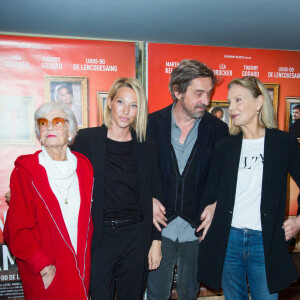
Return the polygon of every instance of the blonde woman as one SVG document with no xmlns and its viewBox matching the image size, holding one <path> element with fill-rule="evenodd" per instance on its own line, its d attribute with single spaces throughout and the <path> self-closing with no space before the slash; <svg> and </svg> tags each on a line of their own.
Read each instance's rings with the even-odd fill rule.
<svg viewBox="0 0 300 300">
<path fill-rule="evenodd" d="M 159 265 L 161 258 L 161 241 L 160 232 L 152 227 L 152 198 L 162 199 L 162 191 L 158 166 L 156 145 L 153 141 L 146 138 L 147 110 L 147 103 L 144 90 L 140 82 L 133 78 L 120 78 L 114 82 L 109 92 L 104 111 L 104 126 L 80 130 L 72 149 L 86 155 L 92 163 L 95 173 L 94 200 L 92 208 L 94 231 L 92 251 L 91 298 L 99 300 L 114 300 L 114 288 L 116 292 L 116 300 L 140 300 L 144 291 L 147 274 L 147 269 L 156 269 Z"/>
<path fill-rule="evenodd" d="M 287 174 L 290 173 L 300 187 L 300 150 L 298 146 L 296 137 L 288 133 L 277 130 L 277 126 L 271 99 L 264 85 L 256 77 L 245 77 L 240 79 L 233 79 L 228 86 L 228 93 L 229 113 L 232 119 L 233 125 L 230 129 L 231 135 L 219 142 L 216 147 L 209 176 L 204 195 L 204 205 L 208 205 L 209 210 L 201 216 L 203 222 L 198 231 L 204 229 L 199 249 L 198 270 L 198 280 L 216 289 L 220 288 L 220 282 L 226 299 L 233 299 L 237 300 L 248 299 L 247 277 L 252 300 L 260 299 L 269 300 L 278 298 L 278 291 L 284 289 L 296 279 L 298 275 L 289 255 L 286 243 L 300 230 L 300 217 L 285 220 L 285 213 L 287 189 Z"/>
</svg>

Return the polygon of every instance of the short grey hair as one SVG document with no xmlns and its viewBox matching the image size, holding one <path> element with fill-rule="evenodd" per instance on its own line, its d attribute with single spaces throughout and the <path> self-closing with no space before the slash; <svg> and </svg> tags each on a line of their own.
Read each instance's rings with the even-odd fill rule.
<svg viewBox="0 0 300 300">
<path fill-rule="evenodd" d="M 40 139 L 40 131 L 37 125 L 37 119 L 42 118 L 53 110 L 57 109 L 65 113 L 67 119 L 69 124 L 69 128 L 72 138 L 72 140 L 67 142 L 69 145 L 72 144 L 77 134 L 78 129 L 78 125 L 74 114 L 70 108 L 64 103 L 48 102 L 43 104 L 36 110 L 36 111 L 34 115 L 35 125 L 35 132 L 38 139 Z"/>
</svg>

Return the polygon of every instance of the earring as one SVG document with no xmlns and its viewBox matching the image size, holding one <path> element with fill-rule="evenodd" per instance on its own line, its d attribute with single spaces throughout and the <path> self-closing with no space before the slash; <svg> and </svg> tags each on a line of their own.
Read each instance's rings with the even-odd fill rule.
<svg viewBox="0 0 300 300">
<path fill-rule="evenodd" d="M 71 142 L 72 141 L 72 137 L 68 137 L 68 142 Z"/>
</svg>

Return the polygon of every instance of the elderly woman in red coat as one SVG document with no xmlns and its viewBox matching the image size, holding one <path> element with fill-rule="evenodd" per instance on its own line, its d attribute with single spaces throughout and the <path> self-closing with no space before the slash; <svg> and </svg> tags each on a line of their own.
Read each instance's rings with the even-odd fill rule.
<svg viewBox="0 0 300 300">
<path fill-rule="evenodd" d="M 88 299 L 90 275 L 90 247 L 93 228 L 90 216 L 93 181 L 93 170 L 90 162 L 85 156 L 69 150 L 68 146 L 73 140 L 77 132 L 77 125 L 75 117 L 71 110 L 63 103 L 45 103 L 35 112 L 36 133 L 42 145 L 42 150 L 30 155 L 21 156 L 16 160 L 10 183 L 11 191 L 10 206 L 8 212 L 4 229 L 4 238 L 10 250 L 16 259 L 22 281 L 26 299 Z"/>
</svg>

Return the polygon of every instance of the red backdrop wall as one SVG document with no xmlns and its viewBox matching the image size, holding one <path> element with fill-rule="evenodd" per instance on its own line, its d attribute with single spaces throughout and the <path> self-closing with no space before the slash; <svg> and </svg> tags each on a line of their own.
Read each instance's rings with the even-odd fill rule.
<svg viewBox="0 0 300 300">
<path fill-rule="evenodd" d="M 17 118 L 23 120 L 23 124 L 19 122 L 16 129 L 22 131 L 25 137 L 24 129 L 27 125 L 22 115 L 12 118 L 7 117 L 8 113 L 6 110 L 10 101 L 17 98 L 25 99 L 26 97 L 31 100 L 31 111 L 29 123 L 30 129 L 34 127 L 32 115 L 36 109 L 45 101 L 44 96 L 45 75 L 77 77 L 87 77 L 87 113 L 89 126 L 97 126 L 97 92 L 107 92 L 115 79 L 119 77 L 135 77 L 135 43 L 64 39 L 54 38 L 47 38 L 8 36 L 2 35 L 0 39 L 0 107 L 0 120 L 0 188 L 0 243 L 3 241 L 2 234 L 7 208 L 4 196 L 9 187 L 9 180 L 15 159 L 20 155 L 34 152 L 41 148 L 39 143 L 31 132 L 33 142 L 29 143 L 7 142 L 7 138 L 13 140 L 12 136 L 7 136 L 7 132 L 11 132 L 11 126 L 13 122 L 18 122 Z M 22 293 L 22 287 L 10 283 L 20 281 L 14 264 L 5 244 L 0 244 L 0 298 L 7 299 L 8 291 L 10 291 L 10 296 L 20 297 Z M 6 135 L 6 141 L 2 138 Z"/>
<path fill-rule="evenodd" d="M 234 78 L 248 76 L 256 76 L 264 83 L 274 83 L 279 84 L 279 92 L 278 123 L 279 129 L 285 130 L 285 107 L 286 97 L 300 97 L 300 52 L 296 51 L 286 51 L 220 47 L 164 44 L 148 43 L 147 53 L 148 57 L 147 62 L 148 74 L 148 91 L 149 111 L 152 112 L 162 108 L 172 103 L 172 99 L 168 90 L 169 77 L 172 70 L 183 59 L 197 59 L 209 66 L 215 73 L 219 81 L 212 96 L 212 101 L 226 101 L 227 97 L 227 84 Z M 291 187 L 289 191 L 289 203 L 287 210 L 287 215 L 296 215 L 297 204 L 296 200 L 299 190 L 292 179 L 289 183 Z"/>
</svg>

